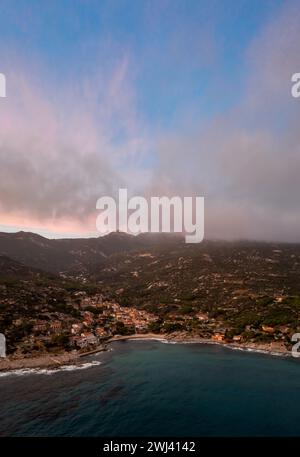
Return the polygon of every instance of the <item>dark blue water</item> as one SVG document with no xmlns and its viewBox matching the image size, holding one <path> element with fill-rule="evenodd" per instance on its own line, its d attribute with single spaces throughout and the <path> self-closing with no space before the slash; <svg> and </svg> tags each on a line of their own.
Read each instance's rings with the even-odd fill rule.
<svg viewBox="0 0 300 457">
<path fill-rule="evenodd" d="M 61 372 L 50 375 L 40 374 L 17 376 L 12 375 L 0 378 L 1 411 L 0 428 L 1 436 L 217 436 L 300 436 L 299 412 L 300 408 L 300 363 L 296 360 L 235 351 L 217 346 L 193 345 L 170 345 L 152 341 L 114 342 L 112 352 L 95 356 L 89 359 L 102 361 L 101 365 L 80 371 Z"/>
</svg>

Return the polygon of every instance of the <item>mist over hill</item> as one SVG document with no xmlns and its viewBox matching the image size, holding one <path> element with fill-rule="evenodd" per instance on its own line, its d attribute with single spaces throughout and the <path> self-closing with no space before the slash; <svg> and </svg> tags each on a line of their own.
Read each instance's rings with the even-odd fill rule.
<svg viewBox="0 0 300 457">
<path fill-rule="evenodd" d="M 183 242 L 182 238 L 175 235 L 155 234 L 143 234 L 136 236 L 130 235 L 123 232 L 113 232 L 104 237 L 75 239 L 49 239 L 33 233 L 20 231 L 16 233 L 0 233 L 0 254 L 8 257 L 31 267 L 38 268 L 47 271 L 57 273 L 65 271 L 79 271 L 84 272 L 94 267 L 103 265 L 111 254 L 149 248 L 161 245 L 169 245 L 179 242 Z"/>
</svg>

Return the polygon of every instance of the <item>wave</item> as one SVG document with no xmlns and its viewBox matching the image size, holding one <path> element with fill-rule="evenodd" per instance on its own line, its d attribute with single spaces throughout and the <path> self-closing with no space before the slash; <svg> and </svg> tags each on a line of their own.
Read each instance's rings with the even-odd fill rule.
<svg viewBox="0 0 300 457">
<path fill-rule="evenodd" d="M 227 348 L 227 349 L 245 352 L 257 353 L 262 354 L 280 357 L 289 357 L 292 355 L 289 353 L 279 352 L 263 349 L 250 347 L 242 346 L 236 346 L 229 344 L 220 343 L 215 341 L 183 341 L 177 343 L 182 344 L 195 344 L 214 345 Z"/>
<path fill-rule="evenodd" d="M 243 347 L 239 347 L 227 345 L 223 345 L 227 348 L 234 350 L 250 352 L 256 353 L 260 353 L 262 354 L 275 356 L 282 357 L 290 357 L 291 355 L 290 353 L 278 352 L 268 350 L 252 348 Z"/>
<path fill-rule="evenodd" d="M 174 345 L 179 344 L 183 345 L 196 344 L 210 345 L 214 345 L 227 348 L 233 350 L 241 351 L 246 352 L 256 353 L 280 357 L 290 357 L 291 355 L 290 353 L 278 352 L 274 351 L 248 347 L 244 346 L 245 347 L 239 346 L 235 346 L 228 344 L 220 343 L 216 341 L 212 341 L 188 340 L 177 341 L 160 338 L 144 338 L 134 338 L 129 341 L 142 341 L 153 340 L 159 342 L 163 344 L 170 344 Z"/>
<path fill-rule="evenodd" d="M 289 353 L 279 352 L 263 349 L 250 347 L 242 346 L 236 346 L 229 344 L 220 343 L 215 341 L 182 341 L 181 344 L 197 344 L 214 345 L 227 348 L 233 350 L 245 352 L 257 353 L 281 357 L 289 357 L 292 355 Z"/>
<path fill-rule="evenodd" d="M 13 375 L 14 376 L 19 376 L 30 375 L 35 374 L 50 375 L 61 372 L 67 372 L 87 369 L 92 367 L 99 366 L 102 362 L 94 360 L 94 361 L 83 363 L 79 365 L 62 365 L 61 367 L 57 368 L 28 368 L 13 370 L 4 372 L 0 372 L 0 378 L 9 376 Z"/>
</svg>

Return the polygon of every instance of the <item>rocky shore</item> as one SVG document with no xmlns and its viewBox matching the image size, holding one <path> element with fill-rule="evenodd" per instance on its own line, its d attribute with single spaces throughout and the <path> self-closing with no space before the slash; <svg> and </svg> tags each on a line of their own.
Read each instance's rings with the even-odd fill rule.
<svg viewBox="0 0 300 457">
<path fill-rule="evenodd" d="M 34 357 L 28 357 L 18 358 L 8 357 L 0 360 L 0 371 L 6 371 L 22 369 L 29 368 L 57 368 L 61 366 L 76 362 L 78 361 L 78 355 L 73 353 L 60 353 L 62 354 L 53 355 L 47 354 Z"/>
</svg>

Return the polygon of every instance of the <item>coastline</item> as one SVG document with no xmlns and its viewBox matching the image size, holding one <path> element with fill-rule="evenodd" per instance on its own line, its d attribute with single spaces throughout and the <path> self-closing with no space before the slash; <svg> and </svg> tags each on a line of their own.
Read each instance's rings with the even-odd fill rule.
<svg viewBox="0 0 300 457">
<path fill-rule="evenodd" d="M 166 335 L 149 333 L 145 334 L 139 334 L 119 336 L 115 336 L 109 339 L 106 343 L 112 343 L 116 341 L 129 340 L 154 340 L 166 343 L 181 344 L 203 344 L 216 345 L 235 350 L 239 350 L 247 352 L 255 352 L 273 356 L 290 357 L 292 353 L 282 345 L 275 342 L 268 344 L 260 344 L 246 343 L 242 344 L 218 341 L 207 339 L 179 332 Z"/>
<path fill-rule="evenodd" d="M 130 341 L 152 340 L 170 344 L 201 344 L 216 345 L 228 348 L 234 350 L 238 350 L 248 352 L 254 352 L 274 356 L 291 357 L 291 352 L 281 345 L 276 343 L 264 344 L 255 344 L 247 343 L 241 344 L 218 341 L 203 338 L 193 335 L 179 332 L 165 335 L 150 333 L 145 334 L 121 335 L 117 335 L 110 338 L 106 341 L 106 345 L 119 341 L 132 340 Z M 106 346 L 101 346 L 90 351 L 81 353 L 80 352 L 74 353 L 45 354 L 33 357 L 18 358 L 8 357 L 4 359 L 0 359 L 0 372 L 6 372 L 25 369 L 55 369 L 72 364 L 76 364 L 79 366 L 83 358 L 106 350 Z"/>
</svg>

